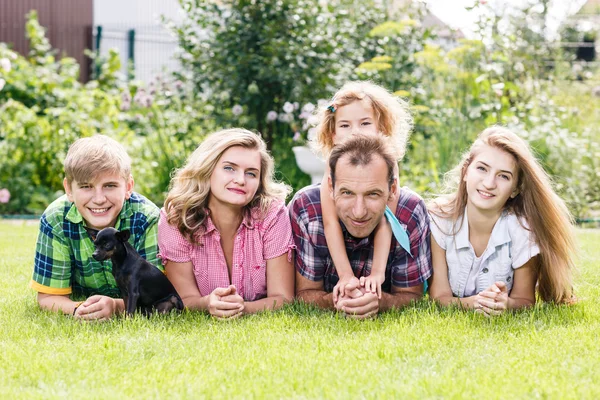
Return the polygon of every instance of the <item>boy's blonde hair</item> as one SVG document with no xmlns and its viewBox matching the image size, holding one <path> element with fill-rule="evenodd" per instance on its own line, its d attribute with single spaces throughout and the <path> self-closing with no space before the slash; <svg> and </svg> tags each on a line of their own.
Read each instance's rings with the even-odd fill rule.
<svg viewBox="0 0 600 400">
<path fill-rule="evenodd" d="M 378 129 L 383 135 L 391 138 L 399 160 L 404 156 L 408 139 L 412 128 L 413 122 L 407 102 L 394 95 L 384 88 L 368 81 L 353 81 L 347 83 L 339 90 L 335 94 L 330 102 L 325 104 L 316 111 L 319 121 L 316 127 L 316 136 L 312 143 L 313 148 L 324 155 L 328 155 L 334 146 L 333 139 L 335 131 L 335 112 L 338 108 L 352 103 L 359 100 L 372 108 L 374 113 Z"/>
<path fill-rule="evenodd" d="M 127 181 L 131 173 L 131 160 L 123 146 L 113 139 L 103 135 L 94 135 L 94 136 L 78 139 L 71 145 L 64 161 L 64 167 L 67 183 L 70 185 L 74 180 L 78 182 L 93 182 L 100 174 L 107 173 L 113 173 L 118 174 Z"/>
<path fill-rule="evenodd" d="M 177 171 L 171 183 L 171 187 L 164 205 L 166 211 L 169 224 L 176 226 L 185 238 L 193 243 L 200 243 L 195 234 L 201 232 L 208 213 L 208 201 L 211 190 L 210 179 L 218 161 L 225 151 L 234 146 L 255 150 L 260 154 L 261 162 L 260 181 L 259 186 L 253 199 L 244 209 L 248 213 L 256 209 L 259 218 L 263 217 L 274 200 L 284 201 L 291 189 L 288 185 L 274 181 L 274 160 L 267 150 L 266 145 L 259 135 L 247 130 L 239 128 L 233 128 L 216 132 L 209 135 L 190 156 L 184 167 Z"/>
<path fill-rule="evenodd" d="M 540 250 L 540 255 L 537 267 L 538 279 L 537 291 L 542 300 L 560 303 L 567 303 L 573 301 L 572 273 L 574 269 L 573 257 L 576 252 L 572 227 L 572 218 L 563 200 L 553 191 L 550 178 L 535 158 L 529 146 L 524 140 L 508 129 L 500 126 L 494 126 L 484 130 L 463 157 L 459 165 L 447 174 L 445 191 L 447 195 L 437 198 L 429 204 L 429 210 L 432 214 L 455 221 L 461 220 L 468 200 L 465 177 L 469 166 L 477 155 L 487 146 L 499 149 L 514 157 L 518 170 L 517 196 L 507 200 L 504 209 L 526 220 Z"/>
</svg>

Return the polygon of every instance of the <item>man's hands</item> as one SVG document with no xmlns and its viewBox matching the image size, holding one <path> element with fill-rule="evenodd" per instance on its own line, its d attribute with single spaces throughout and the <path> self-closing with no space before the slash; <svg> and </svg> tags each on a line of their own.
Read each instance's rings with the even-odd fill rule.
<svg viewBox="0 0 600 400">
<path fill-rule="evenodd" d="M 482 313 L 486 316 L 492 316 L 499 315 L 508 308 L 508 292 L 506 284 L 502 281 L 498 281 L 477 295 L 477 299 L 474 303 L 475 312 Z"/>
<path fill-rule="evenodd" d="M 233 284 L 226 288 L 217 288 L 209 295 L 207 308 L 210 314 L 215 317 L 221 319 L 232 319 L 241 316 L 245 307 L 243 298 L 237 293 L 237 289 Z"/>
<path fill-rule="evenodd" d="M 349 275 L 341 276 L 332 291 L 334 306 L 342 296 L 349 296 L 350 292 L 346 290 L 346 287 L 353 288 L 359 286 L 359 280 L 352 274 Z"/>
<path fill-rule="evenodd" d="M 377 314 L 379 310 L 379 299 L 376 293 L 374 293 L 364 287 L 364 280 L 360 281 L 356 279 L 343 287 L 343 293 L 347 293 L 347 295 L 338 296 L 337 302 L 334 298 L 334 305 L 337 310 L 343 312 L 348 317 L 358 319 L 364 319 L 369 318 Z"/>
<path fill-rule="evenodd" d="M 93 295 L 86 300 L 80 305 L 78 306 L 73 315 L 74 318 L 90 321 L 105 321 L 111 318 L 118 310 L 117 300 L 107 296 L 99 295 Z"/>
</svg>

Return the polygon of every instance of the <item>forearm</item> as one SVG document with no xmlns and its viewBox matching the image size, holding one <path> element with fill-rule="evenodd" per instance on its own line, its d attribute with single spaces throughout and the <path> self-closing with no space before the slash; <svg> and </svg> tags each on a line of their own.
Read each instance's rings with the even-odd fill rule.
<svg viewBox="0 0 600 400">
<path fill-rule="evenodd" d="M 384 277 L 393 234 L 390 226 L 384 218 L 381 223 L 376 228 L 374 239 L 374 251 L 371 275 L 380 276 Z"/>
<path fill-rule="evenodd" d="M 335 224 L 324 222 L 324 230 L 327 241 L 327 245 L 330 250 L 330 254 L 337 273 L 340 278 L 350 277 L 354 276 L 354 274 L 347 255 L 345 252 L 345 245 L 342 232 L 338 222 L 336 220 Z"/>
<path fill-rule="evenodd" d="M 305 290 L 297 291 L 296 297 L 306 303 L 314 305 L 320 308 L 329 309 L 334 309 L 333 298 L 332 293 L 328 293 L 322 290 L 312 289 Z"/>
<path fill-rule="evenodd" d="M 411 302 L 420 300 L 423 296 L 419 294 L 407 292 L 395 293 L 389 293 L 383 292 L 379 305 L 379 311 L 385 311 L 394 308 L 401 308 L 410 304 Z"/>
<path fill-rule="evenodd" d="M 509 296 L 508 298 L 507 307 L 509 309 L 518 309 L 531 307 L 535 305 L 535 298 L 531 299 L 525 298 L 513 298 Z"/>
<path fill-rule="evenodd" d="M 54 312 L 60 311 L 66 314 L 72 315 L 75 309 L 81 302 L 77 302 L 70 299 L 69 297 L 60 295 L 47 295 L 42 293 L 38 293 L 38 303 L 40 307 L 44 310 L 48 310 Z"/>
<path fill-rule="evenodd" d="M 432 299 L 438 303 L 443 306 L 457 305 L 463 308 L 468 309 L 475 309 L 474 304 L 478 296 L 473 296 L 460 298 L 452 295 L 441 295 L 443 296 L 436 297 L 432 296 Z"/>
<path fill-rule="evenodd" d="M 188 309 L 193 310 L 207 311 L 209 302 L 209 296 L 191 295 L 189 296 L 181 297 L 184 304 L 184 307 Z"/>
<path fill-rule="evenodd" d="M 282 295 L 276 295 L 268 297 L 262 299 L 250 302 L 244 302 L 244 314 L 250 314 L 266 310 L 275 310 L 281 308 L 285 304 L 291 302 L 292 298 L 287 298 Z"/>
</svg>

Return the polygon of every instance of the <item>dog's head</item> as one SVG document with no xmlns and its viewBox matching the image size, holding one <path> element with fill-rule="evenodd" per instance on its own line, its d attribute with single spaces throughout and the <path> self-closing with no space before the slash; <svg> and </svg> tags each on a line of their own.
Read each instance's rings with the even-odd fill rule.
<svg viewBox="0 0 600 400">
<path fill-rule="evenodd" d="M 110 258 L 116 250 L 120 248 L 124 242 L 127 242 L 130 236 L 130 230 L 118 231 L 116 228 L 108 227 L 99 231 L 91 228 L 85 228 L 94 242 L 95 250 L 92 256 L 95 260 L 100 261 L 106 260 Z"/>
</svg>

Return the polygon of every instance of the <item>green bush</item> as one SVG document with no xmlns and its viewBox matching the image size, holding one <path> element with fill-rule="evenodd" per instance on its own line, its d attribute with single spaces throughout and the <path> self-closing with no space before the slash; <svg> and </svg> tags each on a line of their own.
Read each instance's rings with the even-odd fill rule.
<svg viewBox="0 0 600 400">
<path fill-rule="evenodd" d="M 400 17 L 390 16 L 381 1 L 332 0 L 325 5 L 317 0 L 226 0 L 218 3 L 207 0 L 180 0 L 187 17 L 180 25 L 169 24 L 179 39 L 183 71 L 174 76 L 159 77 L 146 84 L 136 81 L 127 82 L 120 74 L 119 55 L 112 50 L 105 59 L 95 59 L 101 73 L 85 86 L 78 82 L 79 67 L 71 57 L 57 60 L 33 12 L 29 16 L 26 33 L 31 43 L 29 57 L 21 57 L 0 43 L 0 213 L 38 213 L 62 191 L 62 161 L 70 144 L 77 138 L 98 133 L 107 134 L 122 142 L 132 156 L 137 190 L 161 205 L 174 169 L 180 166 L 208 132 L 239 125 L 262 133 L 275 159 L 279 177 L 297 189 L 309 183 L 309 178 L 298 170 L 290 147 L 303 143 L 311 127 L 310 114 L 320 99 L 327 99 L 348 79 L 372 79 L 410 101 L 416 124 L 401 171 L 401 182 L 426 196 L 439 191 L 444 173 L 454 166 L 479 132 L 491 124 L 507 125 L 529 141 L 548 172 L 554 177 L 557 188 L 576 216 L 583 217 L 600 208 L 599 150 L 600 132 L 597 124 L 600 99 L 592 95 L 592 88 L 583 81 L 576 85 L 563 79 L 594 77 L 589 65 L 582 73 L 574 73 L 560 47 L 545 41 L 543 34 L 548 1 L 540 0 L 516 12 L 498 15 L 482 1 L 475 5 L 484 9 L 479 26 L 479 40 L 461 40 L 451 49 L 436 46 L 436 31 L 421 24 L 427 9 L 418 1 L 398 11 Z"/>
<path fill-rule="evenodd" d="M 354 76 L 354 67 L 371 55 L 372 46 L 366 46 L 366 33 L 386 16 L 384 7 L 368 0 L 356 8 L 354 1 L 346 0 L 329 2 L 327 6 L 316 0 L 266 0 L 262 1 L 228 0 L 217 3 L 210 0 L 179 0 L 188 18 L 178 26 L 172 26 L 178 37 L 182 51 L 181 60 L 184 67 L 183 79 L 192 83 L 201 100 L 212 106 L 207 114 L 219 127 L 241 126 L 260 132 L 276 160 L 279 176 L 297 189 L 307 184 L 309 179 L 297 169 L 291 148 L 294 144 L 294 127 L 291 120 L 293 111 L 298 111 L 299 105 L 330 97 L 337 88 Z M 295 104 L 294 110 L 288 108 Z"/>
<path fill-rule="evenodd" d="M 78 138 L 99 132 L 120 138 L 125 132 L 119 125 L 119 103 L 118 98 L 98 89 L 93 82 L 84 86 L 78 82 L 79 65 L 71 58 L 64 58 L 58 61 L 53 56 L 43 28 L 38 24 L 36 12 L 32 11 L 28 16 L 26 28 L 31 50 L 27 58 L 19 56 L 4 45 L 0 43 L 0 59 L 9 60 L 10 67 L 1 71 L 5 83 L 0 93 L 0 176 L 1 186 L 11 191 L 11 202 L 0 205 L 0 213 L 41 213 L 52 199 L 61 193 L 63 176 L 62 162 L 71 143 Z"/>
</svg>

